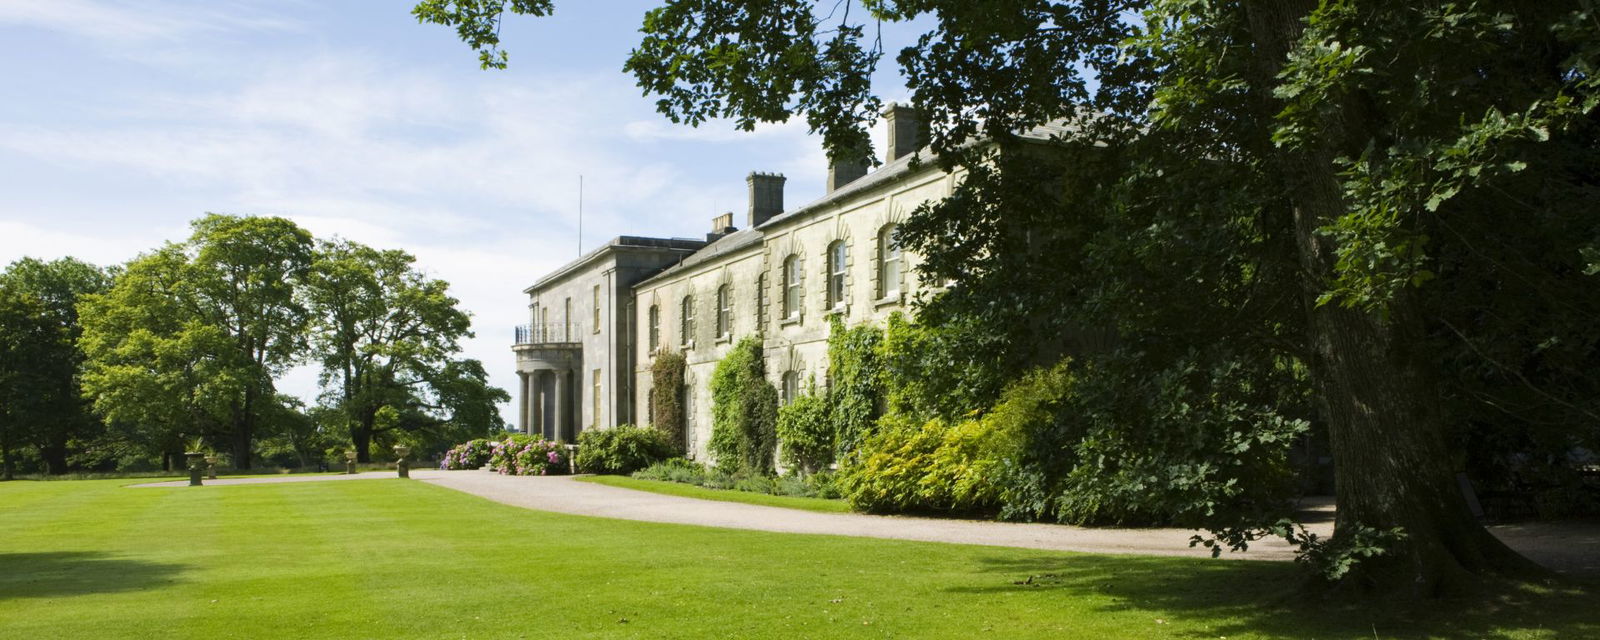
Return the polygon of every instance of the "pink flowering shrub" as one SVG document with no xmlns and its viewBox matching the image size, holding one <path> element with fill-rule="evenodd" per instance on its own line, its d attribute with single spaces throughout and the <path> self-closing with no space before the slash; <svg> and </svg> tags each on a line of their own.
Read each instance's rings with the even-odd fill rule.
<svg viewBox="0 0 1600 640">
<path fill-rule="evenodd" d="M 492 452 L 491 446 L 492 442 L 486 439 L 475 439 L 456 446 L 447 451 L 441 459 L 440 468 L 446 470 L 468 470 L 477 469 L 489 464 Z"/>
<path fill-rule="evenodd" d="M 513 434 L 500 441 L 490 443 L 489 466 L 499 473 L 509 475 L 558 475 L 568 473 L 569 467 L 567 452 L 560 443 L 518 434 Z"/>
</svg>

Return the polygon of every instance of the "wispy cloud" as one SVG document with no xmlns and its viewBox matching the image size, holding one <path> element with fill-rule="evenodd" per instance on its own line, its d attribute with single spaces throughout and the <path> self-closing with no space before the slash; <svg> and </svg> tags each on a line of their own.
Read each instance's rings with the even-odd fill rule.
<svg viewBox="0 0 1600 640">
<path fill-rule="evenodd" d="M 294 30 L 298 24 L 291 20 L 253 10 L 247 5 L 230 6 L 225 11 L 210 2 L 189 2 L 181 5 L 97 0 L 0 0 L 0 23 L 60 32 L 110 44 L 150 41 L 173 41 L 200 33 L 221 33 L 233 31 Z"/>
</svg>

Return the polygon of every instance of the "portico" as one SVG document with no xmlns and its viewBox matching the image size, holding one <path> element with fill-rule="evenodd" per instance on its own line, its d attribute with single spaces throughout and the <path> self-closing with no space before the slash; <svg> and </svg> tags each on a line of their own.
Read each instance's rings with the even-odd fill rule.
<svg viewBox="0 0 1600 640">
<path fill-rule="evenodd" d="M 546 439 L 573 442 L 577 438 L 574 426 L 574 379 L 582 364 L 582 344 L 578 342 L 554 341 L 550 338 L 568 338 L 568 332 L 531 331 L 519 328 L 514 350 L 517 357 L 517 371 L 520 383 L 519 404 L 519 427 L 524 434 L 539 435 Z"/>
</svg>

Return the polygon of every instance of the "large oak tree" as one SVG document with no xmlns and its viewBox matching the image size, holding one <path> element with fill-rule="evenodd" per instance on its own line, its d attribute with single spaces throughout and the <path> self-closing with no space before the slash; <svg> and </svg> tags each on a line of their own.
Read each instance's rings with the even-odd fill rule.
<svg viewBox="0 0 1600 640">
<path fill-rule="evenodd" d="M 1452 216 L 1479 216 L 1496 206 L 1511 226 L 1522 218 L 1593 241 L 1597 227 L 1573 217 L 1594 208 L 1593 167 L 1596 105 L 1600 100 L 1600 21 L 1589 3 L 1319 1 L 1315 0 L 864 0 L 860 2 L 668 0 L 644 17 L 644 39 L 625 65 L 671 120 L 695 124 L 726 117 L 742 128 L 803 116 L 837 160 L 857 160 L 870 148 L 867 129 L 880 103 L 871 75 L 884 54 L 871 22 L 919 20 L 930 29 L 896 55 L 914 106 L 927 116 L 938 162 L 970 172 L 954 198 L 922 209 L 906 226 L 907 242 L 927 255 L 928 277 L 959 277 L 962 283 L 930 307 L 932 320 L 978 310 L 962 320 L 1020 338 L 1013 345 L 1066 345 L 1051 334 L 1069 328 L 1038 314 L 1084 317 L 1084 308 L 1148 353 L 1198 353 L 1199 365 L 1258 361 L 1257 370 L 1304 367 L 1336 461 L 1338 510 L 1334 540 L 1318 553 L 1347 558 L 1381 553 L 1342 577 L 1345 583 L 1431 594 L 1474 576 L 1525 571 L 1529 565 L 1492 538 L 1472 517 L 1458 487 L 1432 332 L 1442 313 L 1425 299 L 1447 274 L 1436 260 L 1499 244 L 1494 228 L 1450 226 Z M 497 29 L 506 12 L 547 15 L 549 0 L 423 0 L 414 11 L 421 20 L 450 25 L 494 67 L 506 64 Z M 1055 155 L 1079 164 L 1019 163 L 1020 133 L 1055 121 Z M 1068 265 L 1101 274 L 1116 289 L 1075 278 Z M 1561 270 L 1580 266 L 1576 250 L 1559 257 Z M 1182 309 L 1192 323 L 1173 322 L 1162 309 Z M 1007 258 L 1017 246 L 1047 261 Z M 1197 271 L 1164 270 L 1166 264 L 1194 264 Z"/>
<path fill-rule="evenodd" d="M 322 241 L 316 252 L 305 291 L 314 317 L 311 336 L 312 353 L 322 366 L 322 383 L 329 393 L 325 404 L 345 423 L 360 462 L 368 462 L 374 438 L 393 430 L 433 432 L 441 442 L 485 436 L 504 429 L 494 403 L 510 400 L 504 391 L 489 385 L 481 362 L 458 358 L 461 340 L 471 336 L 469 315 L 460 310 L 445 281 L 428 277 L 415 268 L 413 256 L 398 250 L 379 250 L 347 240 Z"/>
<path fill-rule="evenodd" d="M 185 243 L 168 245 L 131 261 L 105 294 L 88 297 L 83 306 L 86 392 L 105 418 L 169 443 L 182 435 L 226 443 L 235 467 L 251 469 L 258 422 L 275 395 L 274 379 L 303 354 L 309 315 L 296 293 L 306 276 L 313 248 L 311 235 L 284 217 L 240 217 L 212 214 L 192 222 L 193 233 Z"/>
</svg>

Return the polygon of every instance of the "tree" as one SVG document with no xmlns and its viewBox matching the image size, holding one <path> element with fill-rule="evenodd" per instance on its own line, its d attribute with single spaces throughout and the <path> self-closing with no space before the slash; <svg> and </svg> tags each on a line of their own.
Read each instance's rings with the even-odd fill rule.
<svg viewBox="0 0 1600 640">
<path fill-rule="evenodd" d="M 504 430 L 494 403 L 510 400 L 508 394 L 487 384 L 487 375 L 478 361 L 452 359 L 460 350 L 459 341 L 470 336 L 470 319 L 449 294 L 446 281 L 428 278 L 413 268 L 414 257 L 400 250 L 380 251 L 354 242 L 338 240 L 319 243 L 305 293 L 315 317 L 311 349 L 323 367 L 321 379 L 330 396 L 327 404 L 342 413 L 360 462 L 369 462 L 372 439 L 393 429 L 441 431 L 441 442 L 455 442 Z"/>
<path fill-rule="evenodd" d="M 927 117 L 938 162 L 969 171 L 956 196 L 920 210 L 906 226 L 907 244 L 927 255 L 926 277 L 962 277 L 954 292 L 930 304 L 932 323 L 981 307 L 987 311 L 954 319 L 1014 338 L 999 359 L 1005 366 L 1069 351 L 1073 341 L 1048 334 L 1065 326 L 1040 315 L 1105 302 L 1122 371 L 1175 367 L 1185 357 L 1219 373 L 1240 362 L 1249 378 L 1291 390 L 1300 370 L 1332 443 L 1339 505 L 1334 538 L 1320 553 L 1344 556 L 1382 540 L 1382 554 L 1337 577 L 1347 584 L 1430 595 L 1477 576 L 1521 572 L 1529 566 L 1474 523 L 1457 488 L 1432 338 L 1443 334 L 1426 293 L 1444 277 L 1433 258 L 1496 242 L 1493 228 L 1454 228 L 1450 220 L 1490 202 L 1526 218 L 1594 208 L 1593 172 L 1544 173 L 1541 189 L 1516 188 L 1539 166 L 1594 166 L 1600 25 L 1588 3 L 1134 0 L 971 2 L 960 0 L 871 0 L 862 12 L 834 11 L 825 23 L 809 1 L 668 0 L 645 17 L 645 39 L 626 64 L 666 116 L 692 124 L 727 116 L 744 128 L 803 114 L 836 159 L 859 158 L 877 100 L 869 76 L 883 54 L 861 20 L 930 20 L 934 27 L 896 56 L 917 108 Z M 547 14 L 550 4 L 528 0 L 429 0 L 417 5 L 419 19 L 455 25 L 488 65 L 505 61 L 495 28 L 504 12 Z M 996 164 L 1031 156 L 1017 133 L 1058 121 L 1051 152 L 1071 162 L 1044 163 L 1044 171 Z M 1112 267 L 1133 267 L 1101 284 L 1048 283 L 1069 264 L 1103 275 Z M 1007 248 L 1031 257 L 1056 255 L 1028 276 Z M 1583 239 L 1600 238 L 1592 218 L 1565 229 Z M 1586 258 L 1577 252 L 1560 257 L 1564 270 L 1581 271 Z M 1195 286 L 1187 293 L 1155 278 L 1165 272 Z M 1105 232 L 1133 231 L 1127 242 Z M 1176 310 L 1195 322 L 1173 324 Z M 1203 266 L 1194 274 L 1167 267 Z M 1139 305 L 1146 286 L 1157 296 Z"/>
<path fill-rule="evenodd" d="M 53 475 L 67 472 L 69 446 L 74 440 L 94 437 L 102 424 L 90 411 L 79 386 L 78 371 L 83 359 L 77 343 L 81 334 L 76 306 L 80 297 L 103 290 L 108 284 L 108 276 L 99 268 L 71 258 L 63 258 L 49 262 L 26 258 L 11 264 L 0 277 L 0 285 L 37 302 L 40 306 L 33 312 L 40 315 L 31 321 L 48 324 L 50 339 L 24 346 L 32 352 L 27 356 L 7 360 L 8 365 L 19 369 L 15 374 L 33 380 L 26 402 L 36 411 L 29 419 L 33 440 L 47 471 Z"/>
<path fill-rule="evenodd" d="M 47 395 L 48 380 L 29 367 L 31 363 L 42 362 L 49 345 L 60 339 L 56 328 L 47 322 L 44 305 L 36 298 L 7 282 L 0 281 L 0 479 L 12 481 L 15 467 L 14 455 L 33 430 L 37 420 L 43 417 L 37 400 Z"/>
<path fill-rule="evenodd" d="M 123 439 L 143 445 L 151 454 L 180 455 L 187 439 L 220 434 L 227 419 L 226 404 L 239 393 L 235 377 L 227 374 L 225 361 L 214 354 L 227 353 L 230 344 L 222 329 L 201 323 L 193 312 L 194 304 L 183 299 L 183 280 L 188 259 L 179 245 L 170 244 L 127 262 L 106 292 L 85 297 L 80 306 L 84 352 L 83 389 L 97 411 Z"/>
<path fill-rule="evenodd" d="M 310 266 L 312 236 L 287 219 L 271 217 L 240 217 L 211 214 L 192 223 L 193 234 L 184 244 L 172 244 L 133 260 L 103 296 L 91 296 L 84 308 L 86 366 L 85 385 L 98 411 L 112 421 L 158 429 L 151 440 L 168 442 L 182 432 L 228 442 L 236 468 L 251 469 L 258 420 L 274 394 L 273 379 L 297 359 L 304 346 L 308 315 L 295 293 Z"/>
</svg>

